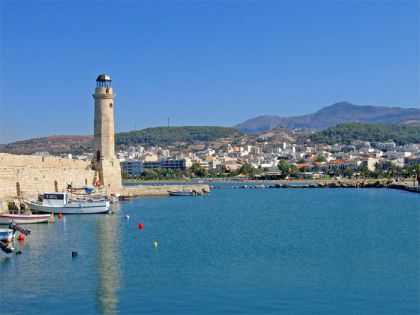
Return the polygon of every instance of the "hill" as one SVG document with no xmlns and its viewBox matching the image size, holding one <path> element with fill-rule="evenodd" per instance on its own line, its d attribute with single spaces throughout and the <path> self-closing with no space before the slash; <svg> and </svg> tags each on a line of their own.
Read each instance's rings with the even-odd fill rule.
<svg viewBox="0 0 420 315">
<path fill-rule="evenodd" d="M 323 108 L 315 113 L 305 115 L 288 117 L 272 116 L 260 116 L 246 121 L 233 127 L 241 131 L 250 133 L 255 132 L 260 132 L 279 127 L 291 129 L 297 128 L 314 129 L 324 129 L 336 125 L 348 122 L 361 122 L 374 124 L 393 125 L 420 125 L 420 109 L 412 108 L 387 107 L 381 106 L 361 106 L 352 104 L 348 102 L 340 102 Z"/>
<path fill-rule="evenodd" d="M 296 136 L 292 134 L 286 130 L 282 128 L 274 128 L 267 131 L 260 133 L 256 135 L 256 141 L 261 142 L 265 142 L 265 141 L 273 143 L 283 143 L 281 142 L 294 143 L 296 140 Z"/>
<path fill-rule="evenodd" d="M 239 136 L 240 134 L 236 129 L 232 128 L 212 126 L 187 126 L 183 127 L 159 127 L 120 133 L 116 133 L 115 138 L 117 148 L 134 145 L 152 146 L 161 145 L 168 145 L 181 142 L 189 144 L 200 142 L 214 141 L 218 139 Z M 83 152 L 93 152 L 93 136 L 63 136 L 56 136 L 37 138 L 16 142 L 4 145 L 0 145 L 0 152 L 15 154 L 33 154 L 36 152 L 46 151 L 54 155 L 65 153 L 79 154 Z"/>
<path fill-rule="evenodd" d="M 61 136 L 53 136 L 37 138 L 9 143 L 11 144 L 0 145 L 0 152 L 15 154 L 23 154 L 30 155 L 39 152 L 46 151 L 53 155 L 65 153 L 81 154 L 83 152 L 92 150 L 93 136 L 67 135 Z"/>
<path fill-rule="evenodd" d="M 318 132 L 311 136 L 311 141 L 319 143 L 325 143 L 332 144 L 337 143 L 350 144 L 352 140 L 358 140 L 374 142 L 382 142 L 392 140 L 398 144 L 396 145 L 404 145 L 410 143 L 420 143 L 420 126 L 395 126 L 375 125 L 363 123 L 347 123 L 335 126 L 334 126 Z"/>
<path fill-rule="evenodd" d="M 148 146 L 173 144 L 178 142 L 198 142 L 213 141 L 217 139 L 230 137 L 241 134 L 236 129 L 227 127 L 209 126 L 185 126 L 181 127 L 158 127 L 116 134 L 116 145 L 144 145 Z"/>
</svg>

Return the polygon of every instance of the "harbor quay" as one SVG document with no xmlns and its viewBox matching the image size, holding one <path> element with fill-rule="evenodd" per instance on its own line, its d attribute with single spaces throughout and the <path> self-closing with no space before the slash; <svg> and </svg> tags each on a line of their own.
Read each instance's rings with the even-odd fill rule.
<svg viewBox="0 0 420 315">
<path fill-rule="evenodd" d="M 210 186 L 206 184 L 189 184 L 187 185 L 146 185 L 128 186 L 124 186 L 121 192 L 122 196 L 133 197 L 145 197 L 164 196 L 168 196 L 170 191 L 192 191 L 199 195 L 205 194 L 210 192 Z"/>
</svg>

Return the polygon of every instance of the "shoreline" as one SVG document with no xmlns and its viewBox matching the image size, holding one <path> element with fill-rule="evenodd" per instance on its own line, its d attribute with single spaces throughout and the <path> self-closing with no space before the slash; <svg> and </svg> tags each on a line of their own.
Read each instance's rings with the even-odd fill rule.
<svg viewBox="0 0 420 315">
<path fill-rule="evenodd" d="M 302 179 L 292 180 L 288 179 L 274 180 L 253 180 L 249 179 L 245 180 L 241 179 L 230 179 L 208 178 L 210 179 L 190 180 L 182 180 L 178 179 L 172 180 L 123 180 L 123 185 L 124 183 L 147 184 L 161 184 L 174 183 L 180 184 L 184 183 L 187 185 L 192 184 L 215 183 L 279 183 L 304 183 L 308 184 L 313 183 L 355 183 L 373 183 L 380 182 L 381 184 L 386 183 L 390 184 L 391 181 L 385 178 L 377 179 L 358 179 L 360 180 L 343 178 L 344 179 Z M 400 182 L 392 181 L 392 184 L 405 185 L 403 186 L 413 187 L 413 183 L 412 180 L 407 180 Z"/>
<path fill-rule="evenodd" d="M 391 189 L 404 190 L 409 192 L 420 193 L 420 187 L 412 185 L 412 181 L 408 181 L 398 182 L 385 179 L 367 179 L 361 180 L 347 179 L 333 180 L 329 179 L 303 180 L 230 180 L 204 180 L 199 182 L 195 181 L 131 181 L 127 183 L 139 184 L 137 185 L 129 185 L 124 187 L 143 187 L 144 190 L 147 186 L 151 189 L 156 188 L 159 190 L 166 189 L 169 185 L 166 184 L 176 184 L 172 187 L 181 186 L 186 187 L 195 185 L 200 186 L 204 185 L 212 189 L 251 189 L 284 188 L 295 189 L 299 188 L 303 189 L 310 188 L 314 189 L 329 188 L 386 188 Z M 228 184 L 238 184 L 234 186 L 223 186 L 218 184 Z M 146 194 L 149 196 L 153 196 L 153 194 Z M 162 193 L 157 194 L 162 196 Z M 141 185 L 143 183 L 146 185 Z"/>
<path fill-rule="evenodd" d="M 396 183 L 382 183 L 378 181 L 369 183 L 365 182 L 339 182 L 317 183 L 299 183 L 299 185 L 293 185 L 293 183 L 277 183 L 273 185 L 266 185 L 262 184 L 258 185 L 251 185 L 229 186 L 224 187 L 220 185 L 216 186 L 209 186 L 213 189 L 277 189 L 281 188 L 286 189 L 341 189 L 351 188 L 355 189 L 366 189 L 373 188 L 380 189 L 385 188 L 389 189 L 404 190 L 409 192 L 420 193 L 420 186 L 409 186 Z"/>
</svg>

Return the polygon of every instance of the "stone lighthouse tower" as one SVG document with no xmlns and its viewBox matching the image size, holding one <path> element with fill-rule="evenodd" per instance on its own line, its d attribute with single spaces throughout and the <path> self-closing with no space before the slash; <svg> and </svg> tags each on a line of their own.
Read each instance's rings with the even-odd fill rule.
<svg viewBox="0 0 420 315">
<path fill-rule="evenodd" d="M 105 187 L 109 193 L 115 193 L 120 192 L 122 188 L 121 169 L 119 161 L 115 157 L 114 122 L 114 97 L 111 78 L 107 74 L 102 74 L 97 77 L 95 92 L 93 95 L 95 105 L 94 120 L 94 149 L 93 166 L 96 171 L 97 178 Z"/>
</svg>

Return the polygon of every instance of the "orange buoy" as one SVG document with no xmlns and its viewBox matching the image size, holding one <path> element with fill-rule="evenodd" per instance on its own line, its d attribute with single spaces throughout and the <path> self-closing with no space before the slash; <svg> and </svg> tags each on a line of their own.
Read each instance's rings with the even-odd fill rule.
<svg viewBox="0 0 420 315">
<path fill-rule="evenodd" d="M 58 219 L 62 219 L 62 214 L 60 212 L 58 215 Z"/>
<path fill-rule="evenodd" d="M 138 226 L 139 229 L 143 229 L 143 224 L 141 223 L 139 223 Z"/>
<path fill-rule="evenodd" d="M 21 241 L 25 240 L 25 235 L 21 234 L 20 234 L 17 239 L 19 240 L 17 241 Z"/>
</svg>

